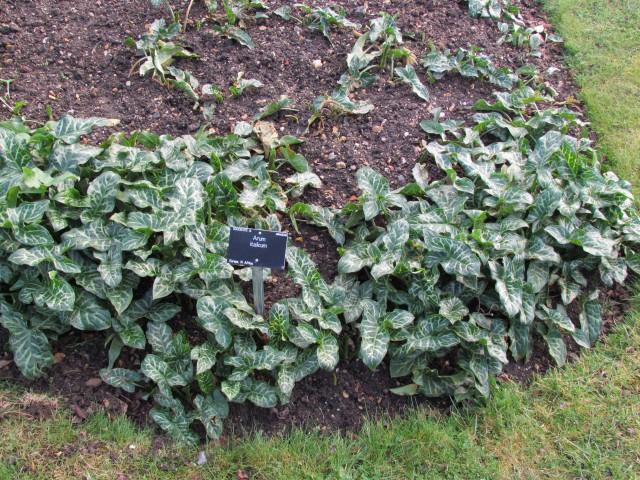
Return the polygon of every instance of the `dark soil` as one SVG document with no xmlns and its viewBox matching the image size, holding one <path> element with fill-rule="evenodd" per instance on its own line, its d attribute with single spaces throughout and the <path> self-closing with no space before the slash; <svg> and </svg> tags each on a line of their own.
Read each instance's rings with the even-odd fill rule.
<svg viewBox="0 0 640 480">
<path fill-rule="evenodd" d="M 78 117 L 98 116 L 120 119 L 122 131 L 145 130 L 176 136 L 197 131 L 202 126 L 220 134 L 228 134 L 239 120 L 250 119 L 259 108 L 285 94 L 296 101 L 297 113 L 270 118 L 281 133 L 302 136 L 306 142 L 299 149 L 323 180 L 323 188 L 304 194 L 303 202 L 340 207 L 356 193 L 355 171 L 366 164 L 386 174 L 393 188 L 405 184 L 411 176 L 412 167 L 423 152 L 425 136 L 417 123 L 431 117 L 433 108 L 442 108 L 448 118 L 467 120 L 473 113 L 467 108 L 481 98 L 491 98 L 492 86 L 453 75 L 430 85 L 431 102 L 427 103 L 414 96 L 407 85 L 391 83 L 383 72 L 379 83 L 357 92 L 358 100 L 370 99 L 376 107 L 368 116 L 328 117 L 304 135 L 313 99 L 331 91 L 346 68 L 346 57 L 356 39 L 350 30 L 333 28 L 331 44 L 319 34 L 275 16 L 247 23 L 246 30 L 257 45 L 254 51 L 213 33 L 203 2 L 194 1 L 190 26 L 179 41 L 201 57 L 197 60 L 180 60 L 175 65 L 193 73 L 201 82 L 218 84 L 226 97 L 209 125 L 182 92 L 168 89 L 149 78 L 129 73 L 137 59 L 123 43 L 127 37 L 137 38 L 154 19 L 168 16 L 165 10 L 155 10 L 148 0 L 114 2 L 107 0 L 0 0 L 0 79 L 11 79 L 11 102 L 26 101 L 21 114 L 38 124 L 66 113 Z M 241 432 L 254 426 L 267 432 L 279 432 L 296 425 L 322 430 L 357 430 L 365 415 L 398 414 L 414 400 L 388 393 L 398 382 L 389 378 L 384 366 L 372 373 L 358 361 L 342 362 L 334 373 L 319 373 L 297 384 L 291 404 L 268 410 L 232 404 L 231 418 L 225 424 L 226 432 Z M 364 25 L 381 11 L 399 15 L 397 24 L 406 37 L 406 46 L 420 58 L 430 51 L 429 43 L 440 49 L 476 46 L 494 55 L 496 64 L 516 68 L 527 63 L 561 69 L 551 79 L 561 101 L 575 97 L 577 90 L 561 60 L 561 46 L 551 44 L 542 48 L 542 59 L 531 58 L 523 48 L 495 44 L 500 35 L 494 21 L 470 18 L 465 3 L 449 0 L 405 0 L 336 1 L 310 0 L 308 6 L 339 5 L 346 10 L 348 18 Z M 65 397 L 78 422 L 101 407 L 112 413 L 126 413 L 145 425 L 149 402 L 97 382 L 99 369 L 107 364 L 103 335 L 72 332 L 53 344 L 57 361 L 44 378 L 33 382 L 21 378 L 6 349 L 7 332 L 0 331 L 0 378 L 40 391 L 52 391 Z M 293 241 L 312 255 L 326 280 L 336 276 L 337 247 L 325 232 L 303 225 Z M 522 381 L 549 368 L 549 356 L 540 348 L 526 365 L 510 364 L 502 378 Z M 266 286 L 266 307 L 279 299 L 297 293 L 286 275 L 276 275 Z M 249 89 L 241 96 L 233 99 L 227 90 L 240 72 L 265 84 L 262 89 Z M 548 24 L 535 0 L 515 0 L 529 25 Z M 621 315 L 625 296 L 622 287 L 602 294 L 609 302 L 607 325 Z M 135 365 L 141 361 L 133 352 L 125 352 L 124 365 Z M 173 0 L 176 10 L 186 11 L 186 0 Z M 111 131 L 100 131 L 95 139 L 104 139 Z M 10 118 L 10 111 L 2 109 L 0 119 Z M 287 2 L 270 1 L 273 10 Z M 430 173 L 435 179 L 439 174 L 433 165 Z"/>
</svg>

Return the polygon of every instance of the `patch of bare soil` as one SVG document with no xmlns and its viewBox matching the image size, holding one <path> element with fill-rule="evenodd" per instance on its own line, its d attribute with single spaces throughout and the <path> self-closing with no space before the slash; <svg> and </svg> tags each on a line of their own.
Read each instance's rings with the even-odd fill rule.
<svg viewBox="0 0 640 480">
<path fill-rule="evenodd" d="M 203 2 L 194 1 L 190 26 L 179 41 L 201 57 L 179 60 L 175 65 L 191 72 L 203 83 L 216 83 L 225 93 L 225 99 L 209 123 L 183 94 L 130 71 L 137 59 L 124 44 L 126 37 L 138 38 L 156 18 L 166 17 L 166 11 L 154 9 L 148 0 L 117 2 L 105 0 L 0 0 L 0 79 L 11 79 L 11 100 L 27 102 L 21 113 L 36 124 L 62 116 L 118 118 L 124 131 L 145 130 L 176 136 L 197 131 L 202 126 L 220 134 L 228 134 L 239 120 L 249 119 L 265 104 L 285 94 L 296 101 L 296 114 L 271 117 L 280 132 L 304 138 L 300 151 L 325 183 L 322 189 L 307 192 L 302 201 L 327 206 L 343 206 L 356 192 L 355 171 L 366 164 L 387 175 L 393 188 L 407 183 L 413 166 L 423 153 L 425 136 L 417 123 L 431 117 L 433 108 L 442 108 L 448 118 L 468 120 L 472 113 L 468 107 L 481 98 L 491 98 L 491 85 L 453 75 L 429 86 L 431 100 L 427 103 L 414 96 L 406 84 L 391 82 L 383 71 L 379 82 L 357 93 L 357 100 L 371 99 L 376 109 L 364 116 L 329 117 L 305 132 L 314 98 L 332 91 L 346 67 L 346 57 L 355 41 L 352 30 L 333 28 L 330 44 L 320 34 L 274 16 L 247 23 L 246 30 L 257 46 L 253 51 L 212 32 Z M 290 404 L 267 410 L 233 403 L 230 419 L 225 423 L 225 433 L 238 433 L 254 427 L 273 433 L 285 431 L 293 425 L 322 430 L 356 430 L 366 415 L 398 414 L 414 401 L 388 392 L 399 383 L 389 377 L 384 364 L 374 373 L 357 361 L 342 361 L 335 372 L 316 374 L 297 384 Z M 365 25 L 381 11 L 398 15 L 398 26 L 405 35 L 406 46 L 420 58 L 430 52 L 430 43 L 439 49 L 476 46 L 493 55 L 497 65 L 515 68 L 528 63 L 561 69 L 552 78 L 562 100 L 576 95 L 576 88 L 561 60 L 561 47 L 554 44 L 543 46 L 541 59 L 531 58 L 523 48 L 496 44 L 500 34 L 494 22 L 468 16 L 466 3 L 449 0 L 403 0 L 337 1 L 310 0 L 309 6 L 336 5 L 345 8 L 348 19 Z M 7 332 L 0 327 L 0 379 L 64 396 L 77 422 L 99 409 L 128 414 L 144 425 L 150 404 L 139 397 L 101 384 L 97 371 L 107 363 L 104 335 L 72 332 L 53 344 L 57 361 L 44 378 L 30 382 L 21 377 L 8 352 Z M 303 224 L 294 241 L 311 255 L 327 280 L 336 276 L 337 246 L 326 233 Z M 549 367 L 549 356 L 540 348 L 526 365 L 512 364 L 503 376 L 520 382 Z M 297 293 L 290 281 L 282 273 L 266 285 L 266 305 Z M 227 90 L 240 72 L 265 84 L 262 89 L 250 89 L 238 97 L 232 97 Z M 516 2 L 529 25 L 547 24 L 536 1 L 522 0 Z M 607 323 L 620 316 L 625 294 L 621 287 L 602 294 L 612 306 Z M 122 365 L 135 366 L 142 360 L 134 351 L 124 351 Z M 185 12 L 188 1 L 174 0 L 174 8 Z M 190 317 L 184 316 L 174 321 L 188 326 Z M 273 1 L 268 4 L 274 10 L 287 2 Z M 0 119 L 9 118 L 10 112 L 0 109 Z M 431 165 L 431 178 L 442 175 Z M 96 138 L 104 138 L 111 132 L 102 130 Z M 47 415 L 34 410 L 34 417 Z"/>
</svg>

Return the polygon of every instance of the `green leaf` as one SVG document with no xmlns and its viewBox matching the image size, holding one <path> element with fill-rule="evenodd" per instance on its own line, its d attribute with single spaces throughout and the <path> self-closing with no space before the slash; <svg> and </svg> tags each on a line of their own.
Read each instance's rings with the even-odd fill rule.
<svg viewBox="0 0 640 480">
<path fill-rule="evenodd" d="M 53 238 L 47 229 L 41 225 L 34 224 L 32 225 L 26 225 L 22 227 L 14 227 L 13 232 L 14 236 L 17 241 L 24 245 L 34 246 L 43 245 L 51 245 L 55 243 Z"/>
<path fill-rule="evenodd" d="M 323 334 L 318 340 L 317 355 L 319 367 L 329 372 L 335 368 L 339 360 L 339 349 L 337 340 L 332 334 Z"/>
<path fill-rule="evenodd" d="M 61 143 L 56 143 L 50 157 L 50 163 L 53 168 L 60 172 L 68 172 L 78 175 L 80 171 L 79 167 L 85 164 L 99 155 L 104 150 L 89 145 L 77 144 L 66 145 Z"/>
<path fill-rule="evenodd" d="M 146 344 L 146 338 L 144 332 L 140 326 L 134 322 L 121 317 L 122 318 L 113 321 L 112 325 L 117 334 L 118 334 L 124 345 L 137 349 L 144 349 Z"/>
<path fill-rule="evenodd" d="M 162 388 L 162 386 L 183 386 L 187 383 L 184 377 L 172 369 L 169 364 L 162 360 L 159 356 L 152 354 L 148 354 L 141 363 L 141 372 L 155 382 Z"/>
<path fill-rule="evenodd" d="M 44 286 L 38 293 L 38 297 L 36 301 L 44 302 L 49 309 L 60 312 L 72 311 L 74 309 L 75 297 L 75 291 L 71 285 L 63 279 L 61 278 L 54 277 L 45 282 Z"/>
<path fill-rule="evenodd" d="M 42 201 L 28 202 L 21 203 L 17 208 L 7 208 L 6 213 L 9 220 L 14 226 L 34 223 L 42 219 L 43 216 L 49 208 L 50 204 L 50 200 L 40 200 Z"/>
<path fill-rule="evenodd" d="M 549 348 L 549 352 L 556 362 L 557 366 L 562 366 L 566 361 L 566 354 L 567 356 L 566 346 L 560 332 L 555 326 L 550 326 L 546 336 L 546 340 Z"/>
<path fill-rule="evenodd" d="M 172 294 L 175 289 L 175 283 L 172 278 L 163 275 L 155 278 L 153 285 L 153 299 L 155 300 L 160 299 Z"/>
<path fill-rule="evenodd" d="M 418 350 L 424 352 L 437 352 L 451 348 L 459 344 L 461 340 L 452 332 L 440 329 L 434 329 L 426 322 L 421 322 L 413 331 L 407 341 L 407 346 L 413 350 Z M 445 319 L 447 324 L 450 322 Z"/>
<path fill-rule="evenodd" d="M 191 216 L 204 207 L 204 190 L 200 181 L 195 178 L 184 178 L 179 180 L 175 184 L 174 191 L 169 201 L 174 210 L 184 215 Z"/>
<path fill-rule="evenodd" d="M 529 326 L 513 321 L 508 333 L 511 340 L 510 347 L 511 352 L 515 360 L 528 359 L 532 352 L 532 346 Z"/>
<path fill-rule="evenodd" d="M 184 413 L 184 409 L 180 403 L 180 408 L 172 415 L 163 408 L 154 407 L 150 410 L 149 415 L 164 431 L 179 444 L 192 445 L 196 445 L 199 441 L 199 437 L 193 432 L 188 429 L 192 419 Z"/>
<path fill-rule="evenodd" d="M 575 332 L 575 327 L 567 314 L 565 309 L 562 305 L 558 304 L 555 309 L 548 308 L 544 305 L 540 305 L 541 310 L 536 311 L 537 316 L 543 320 L 550 321 L 558 328 L 571 332 Z"/>
<path fill-rule="evenodd" d="M 229 412 L 228 404 L 219 390 L 218 390 L 204 397 L 198 394 L 194 400 L 194 404 L 198 411 L 198 417 L 205 426 L 208 436 L 213 439 L 219 438 L 222 433 L 222 424 L 221 419 L 226 418 Z"/>
<path fill-rule="evenodd" d="M 196 379 L 199 387 L 203 394 L 212 394 L 216 387 L 216 381 L 214 376 L 211 370 L 206 370 L 201 373 L 196 375 Z"/>
<path fill-rule="evenodd" d="M 401 79 L 402 81 L 411 85 L 413 93 L 414 93 L 424 101 L 429 102 L 429 91 L 420 80 L 417 75 L 412 65 L 408 65 L 405 67 L 396 68 L 395 71 Z"/>
<path fill-rule="evenodd" d="M 197 309 L 198 315 L 195 320 L 202 328 L 214 334 L 216 340 L 221 346 L 226 348 L 231 345 L 231 325 L 224 313 L 229 306 L 227 302 L 223 300 L 214 298 L 210 296 L 206 296 L 198 299 L 197 304 Z"/>
<path fill-rule="evenodd" d="M 173 337 L 172 329 L 165 323 L 159 323 L 149 322 L 146 327 L 147 332 L 146 335 L 147 340 L 152 347 L 154 352 L 160 354 L 167 354 L 170 350 Z"/>
<path fill-rule="evenodd" d="M 70 144 L 77 143 L 82 135 L 88 135 L 94 127 L 104 127 L 117 125 L 120 120 L 93 117 L 82 119 L 77 119 L 67 115 L 64 115 L 59 122 L 51 121 L 47 123 L 47 127 L 50 129 L 52 134 L 58 139 Z"/>
<path fill-rule="evenodd" d="M 261 120 L 267 117 L 275 114 L 282 110 L 296 111 L 290 107 L 296 102 L 283 95 L 279 100 L 271 102 L 261 109 L 258 112 L 254 117 L 254 120 Z"/>
<path fill-rule="evenodd" d="M 122 250 L 116 246 L 111 248 L 106 252 L 95 252 L 94 257 L 101 262 L 98 267 L 98 271 L 106 284 L 110 287 L 118 287 L 122 280 Z"/>
<path fill-rule="evenodd" d="M 89 331 L 98 331 L 107 329 L 112 326 L 112 319 L 109 310 L 103 306 L 101 301 L 91 293 L 83 291 L 76 299 L 73 309 L 70 313 L 63 313 L 62 317 L 67 323 L 80 330 Z"/>
<path fill-rule="evenodd" d="M 557 131 L 549 131 L 537 140 L 531 160 L 540 168 L 543 167 L 553 154 L 560 150 L 563 140 L 563 135 Z"/>
<path fill-rule="evenodd" d="M 295 380 L 292 367 L 288 365 L 281 365 L 279 368 L 277 380 L 277 387 L 285 396 L 289 396 L 292 392 L 295 385 Z"/>
<path fill-rule="evenodd" d="M 337 334 L 340 334 L 342 330 L 342 326 L 340 320 L 336 314 L 337 313 L 327 310 L 322 313 L 322 316 L 317 319 L 319 326 L 323 329 L 327 329 L 332 331 Z"/>
<path fill-rule="evenodd" d="M 265 408 L 271 408 L 278 404 L 278 398 L 276 389 L 272 386 L 263 381 L 254 381 L 246 398 L 256 405 Z"/>
<path fill-rule="evenodd" d="M 425 231 L 425 244 L 428 251 L 443 253 L 437 259 L 447 273 L 454 274 L 459 274 L 465 276 L 480 276 L 480 260 L 467 245 L 463 242 L 433 234 Z"/>
<path fill-rule="evenodd" d="M 113 369 L 109 368 L 100 369 L 100 376 L 105 383 L 114 387 L 119 388 L 130 393 L 135 393 L 136 383 L 141 382 L 142 378 L 138 372 L 132 370 L 121 368 L 117 368 Z"/>
<path fill-rule="evenodd" d="M 340 259 L 338 263 L 338 271 L 340 274 L 355 273 L 366 267 L 371 266 L 378 261 L 381 255 L 380 251 L 375 245 L 369 244 L 360 244 L 355 247 L 346 251 Z"/>
<path fill-rule="evenodd" d="M 591 345 L 595 344 L 599 338 L 602 330 L 602 307 L 598 299 L 598 292 L 594 291 L 589 297 L 587 301 L 584 303 L 580 318 L 582 329 L 588 333 L 588 337 Z"/>
<path fill-rule="evenodd" d="M 322 186 L 322 182 L 318 176 L 315 173 L 308 171 L 305 172 L 297 173 L 285 179 L 286 183 L 294 185 L 291 190 L 291 195 L 294 197 L 298 197 L 302 195 L 306 187 L 310 186 L 314 188 L 319 188 Z"/>
<path fill-rule="evenodd" d="M 489 262 L 492 277 L 496 282 L 496 290 L 499 294 L 502 306 L 507 314 L 512 317 L 518 314 L 522 307 L 523 286 L 524 272 L 524 256 L 520 254 L 513 258 L 503 257 L 503 266 L 493 260 Z"/>
<path fill-rule="evenodd" d="M 87 190 L 87 194 L 89 201 L 89 206 L 92 211 L 99 213 L 108 213 L 114 210 L 115 204 L 115 198 L 121 178 L 118 174 L 110 171 L 106 171 L 92 181 Z"/>
<path fill-rule="evenodd" d="M 361 338 L 360 356 L 367 367 L 374 371 L 382 361 L 387 352 L 390 339 L 390 335 L 382 326 L 380 320 L 382 320 L 382 310 L 379 304 L 372 301 L 366 301 L 364 308 L 362 321 L 359 326 Z"/>
<path fill-rule="evenodd" d="M 314 263 L 304 251 L 294 247 L 287 248 L 286 258 L 289 269 L 295 283 L 299 284 L 303 287 L 303 291 L 307 291 L 309 293 L 318 294 L 328 301 L 332 301 L 332 294 L 328 286 L 317 269 Z"/>
<path fill-rule="evenodd" d="M 144 315 L 154 322 L 162 323 L 167 321 L 171 319 L 181 311 L 181 307 L 177 305 L 166 303 L 160 303 L 153 306 L 150 311 L 149 311 Z"/>
<path fill-rule="evenodd" d="M 439 314 L 448 319 L 452 324 L 462 320 L 466 316 L 469 314 L 469 310 L 464 304 L 458 297 L 451 297 L 445 299 L 441 301 L 440 305 Z"/>
<path fill-rule="evenodd" d="M 384 317 L 384 322 L 388 322 L 392 328 L 397 329 L 403 328 L 407 326 L 413 322 L 415 318 L 413 314 L 408 311 L 399 309 L 396 309 L 391 312 L 387 313 Z"/>
<path fill-rule="evenodd" d="M 53 355 L 47 338 L 45 334 L 37 330 L 25 328 L 11 334 L 9 340 L 11 348 L 14 353 L 14 360 L 23 375 L 28 378 L 33 380 L 43 375 L 42 368 L 50 367 L 53 363 Z"/>
<path fill-rule="evenodd" d="M 199 375 L 211 369 L 217 363 L 217 356 L 220 352 L 219 347 L 216 347 L 208 343 L 204 343 L 204 344 L 196 346 L 191 350 L 191 359 L 197 361 L 196 374 Z"/>
<path fill-rule="evenodd" d="M 133 298 L 133 288 L 120 286 L 115 288 L 111 287 L 104 288 L 104 294 L 115 308 L 118 314 L 123 314 L 129 306 Z M 95 291 L 92 293 L 96 293 Z"/>
<path fill-rule="evenodd" d="M 537 194 L 533 205 L 529 208 L 526 220 L 529 224 L 551 218 L 553 214 L 558 207 L 562 198 L 562 193 L 559 189 L 553 188 L 548 188 Z"/>
</svg>

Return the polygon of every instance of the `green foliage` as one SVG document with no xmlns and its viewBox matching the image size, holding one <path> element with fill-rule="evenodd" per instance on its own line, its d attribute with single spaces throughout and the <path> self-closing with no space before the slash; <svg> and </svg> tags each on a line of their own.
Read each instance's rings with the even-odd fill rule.
<svg viewBox="0 0 640 480">
<path fill-rule="evenodd" d="M 252 39 L 244 29 L 246 23 L 259 18 L 267 18 L 267 14 L 261 11 L 267 9 L 266 5 L 260 1 L 246 0 L 222 0 L 222 12 L 217 12 L 218 6 L 218 2 L 209 3 L 208 7 L 211 17 L 217 24 L 212 27 L 214 31 L 231 39 L 250 49 L 254 49 L 255 45 Z"/>
<path fill-rule="evenodd" d="M 164 18 L 153 22 L 150 27 L 148 32 L 142 35 L 138 42 L 129 37 L 125 42 L 126 46 L 137 49 L 138 54 L 143 58 L 137 62 L 132 69 L 140 62 L 139 72 L 141 76 L 145 76 L 147 73 L 152 72 L 152 76 L 164 85 L 168 84 L 167 77 L 169 73 L 168 69 L 175 58 L 183 57 L 188 58 L 199 58 L 199 56 L 190 52 L 183 46 L 169 41 L 176 37 L 180 32 L 180 25 L 177 23 L 173 23 L 167 27 Z"/>
<path fill-rule="evenodd" d="M 510 90 L 518 80 L 518 76 L 505 67 L 501 68 L 496 67 L 491 57 L 481 54 L 477 48 L 473 47 L 468 50 L 460 47 L 454 55 L 448 50 L 441 52 L 434 49 L 432 44 L 432 50 L 421 62 L 432 81 L 438 80 L 442 78 L 447 74 L 453 72 L 469 78 L 476 78 L 480 80 L 485 80 L 497 86 L 506 90 Z"/>
<path fill-rule="evenodd" d="M 115 121 L 101 118 L 77 119 L 67 116 L 33 131 L 18 120 L 0 124 L 0 290 L 0 322 L 7 330 L 16 363 L 27 378 L 37 378 L 54 361 L 49 341 L 73 328 L 88 331 L 106 330 L 110 342 L 109 365 L 101 370 L 103 381 L 128 391 L 143 387 L 157 402 L 150 416 L 178 441 L 197 441 L 188 426 L 198 419 L 213 438 L 219 437 L 229 401 L 251 401 L 264 407 L 288 401 L 295 382 L 319 368 L 331 369 L 338 362 L 336 334 L 340 333 L 340 295 L 326 285 L 307 255 L 291 246 L 287 257 L 294 280 L 302 285 L 304 302 L 299 299 L 281 300 L 268 320 L 254 314 L 237 279 L 245 275 L 225 261 L 229 224 L 281 230 L 275 211 L 286 211 L 287 196 L 269 176 L 267 158 L 285 152 L 274 164 L 291 163 L 300 171 L 288 180 L 299 194 L 317 179 L 304 159 L 290 148 L 301 140 L 276 135 L 267 143 L 258 125 L 242 124 L 225 138 L 210 138 L 204 133 L 176 138 L 135 131 L 130 137 L 118 133 L 97 148 L 79 142 L 93 127 L 114 125 Z M 191 301 L 197 309 L 195 324 L 202 328 L 204 341 L 194 345 L 184 331 L 174 331 L 172 319 Z M 124 346 L 147 352 L 138 371 L 112 367 Z M 192 398 L 191 390 L 196 384 L 201 394 Z"/>
<path fill-rule="evenodd" d="M 263 83 L 255 79 L 243 79 L 244 72 L 239 72 L 235 81 L 233 85 L 231 85 L 229 89 L 234 96 L 240 96 L 246 89 L 250 87 L 255 88 L 261 88 L 263 85 Z"/>
<path fill-rule="evenodd" d="M 334 25 L 341 27 L 353 28 L 358 29 L 359 25 L 346 19 L 344 10 L 336 7 L 316 7 L 312 8 L 302 4 L 295 4 L 296 7 L 303 11 L 306 15 L 302 21 L 303 25 L 312 30 L 319 31 L 330 43 L 331 41 L 329 34 L 331 30 L 331 26 Z M 280 15 L 284 18 L 291 17 L 289 11 L 282 10 Z"/>
<path fill-rule="evenodd" d="M 11 112 L 13 116 L 18 116 L 22 108 L 26 103 L 23 101 L 19 101 L 12 105 L 11 96 L 11 83 L 15 80 L 11 79 L 0 79 L 0 83 L 3 83 L 5 86 L 5 92 L 0 94 L 0 104 L 6 108 Z"/>
<path fill-rule="evenodd" d="M 473 17 L 489 17 L 494 19 L 498 19 L 502 16 L 503 10 L 503 5 L 508 3 L 504 0 L 468 0 L 468 8 L 469 14 Z"/>
<path fill-rule="evenodd" d="M 498 23 L 498 27 L 503 36 L 499 39 L 498 44 L 506 42 L 519 46 L 528 46 L 531 56 L 540 57 L 542 54 L 540 50 L 541 45 L 548 41 L 558 43 L 563 41 L 562 38 L 556 35 L 547 33 L 543 25 L 539 25 L 535 27 L 527 27 L 519 14 L 506 11 L 505 15 L 508 21 Z"/>
<path fill-rule="evenodd" d="M 536 68 L 501 69 L 475 49 L 431 53 L 421 61 L 432 81 L 452 72 L 491 82 L 505 91 L 495 92 L 496 102 L 477 101 L 471 129 L 454 120 L 443 120 L 440 108 L 419 125 L 429 136 L 440 137 L 425 148 L 446 177 L 430 183 L 424 164 L 414 165 L 414 182 L 393 192 L 386 178 L 367 166 L 355 174 L 362 196 L 339 210 L 298 203 L 289 209 L 287 194 L 298 198 L 309 185 L 319 189 L 322 183 L 292 146 L 301 141 L 289 136 L 280 138 L 274 124 L 263 119 L 293 107 L 294 101 L 286 97 L 270 103 L 224 138 L 210 138 L 205 132 L 176 138 L 144 132 L 115 135 L 98 147 L 79 142 L 93 127 L 114 125 L 111 119 L 65 117 L 34 130 L 17 120 L 0 124 L 0 322 L 8 330 L 16 364 L 28 378 L 37 378 L 54 361 L 49 341 L 72 329 L 108 332 L 109 364 L 99 372 L 105 382 L 131 392 L 142 388 L 156 403 L 149 415 L 178 442 L 198 441 L 189 425 L 200 420 L 211 438 L 219 438 L 229 402 L 250 402 L 265 408 L 288 402 L 296 382 L 320 369 L 331 370 L 338 364 L 343 323 L 351 323 L 359 333 L 359 356 L 373 370 L 387 359 L 392 377 L 411 376 L 412 383 L 392 390 L 396 393 L 454 397 L 459 400 L 490 396 L 491 375 L 500 374 L 509 352 L 517 360 L 531 356 L 534 334 L 546 341 L 551 355 L 561 366 L 567 355 L 564 337 L 571 336 L 580 346 L 591 347 L 602 329 L 602 311 L 592 278 L 607 286 L 624 281 L 629 269 L 639 272 L 640 223 L 627 182 L 602 171 L 588 139 L 570 136 L 586 126 L 567 108 L 539 111 L 537 101 L 553 102 L 536 89 L 541 78 Z M 339 276 L 328 284 L 306 253 L 292 246 L 287 252 L 288 271 L 301 290 L 300 297 L 277 300 L 266 316 L 256 315 L 244 296 L 241 282 L 251 279 L 248 270 L 231 267 L 224 258 L 230 225 L 280 230 L 279 213 L 288 213 L 297 229 L 296 213 L 327 230 L 340 246 Z M 366 114 L 374 107 L 369 101 L 353 101 L 349 94 L 378 80 L 372 70 L 389 68 L 425 102 L 430 94 L 414 70 L 415 56 L 405 47 L 394 17 L 382 13 L 359 38 L 347 58 L 348 69 L 331 94 L 315 99 L 309 125 L 329 114 Z M 139 41 L 126 41 L 143 55 L 140 71 L 184 92 L 199 108 L 200 92 L 222 102 L 220 90 L 171 65 L 176 56 L 195 56 L 171 40 L 181 31 L 179 25 L 157 20 Z M 535 55 L 542 40 L 539 30 L 525 31 L 517 12 L 494 1 L 470 1 L 474 15 L 510 18 L 503 40 L 528 44 Z M 249 10 L 265 8 L 260 2 L 223 1 L 224 19 L 216 29 L 252 48 L 253 42 L 241 28 Z M 335 9 L 296 6 L 309 14 L 304 22 L 327 37 L 331 24 L 357 28 Z M 146 351 L 138 371 L 113 367 L 123 347 Z M 195 337 L 174 329 L 179 304 L 195 310 Z M 263 85 L 240 74 L 229 90 L 235 96 Z M 270 176 L 286 163 L 297 172 L 283 180 L 292 187 L 286 192 Z M 215 104 L 205 104 L 205 116 L 213 114 Z"/>
<path fill-rule="evenodd" d="M 576 113 L 564 108 L 526 114 L 527 108 L 543 97 L 527 86 L 506 94 L 496 92 L 498 103 L 479 102 L 475 108 L 489 112 L 474 115 L 474 128 L 464 128 L 460 122 L 441 122 L 437 111 L 433 120 L 420 123 L 424 131 L 441 139 L 427 144 L 427 152 L 446 175 L 445 179 L 430 183 L 420 165 L 414 169 L 415 183 L 392 192 L 386 179 L 368 167 L 357 172 L 361 198 L 338 211 L 296 204 L 291 211 L 307 217 L 311 222 L 324 227 L 342 245 L 337 284 L 346 290 L 345 321 L 355 322 L 360 332 L 360 358 L 373 369 L 388 355 L 393 377 L 412 376 L 413 383 L 393 391 L 400 394 L 449 395 L 459 399 L 490 395 L 490 376 L 500 373 L 509 353 L 518 360 L 531 356 L 534 334 L 544 339 L 558 365 L 566 359 L 565 335 L 573 337 L 578 344 L 589 348 L 600 334 L 602 313 L 593 278 L 605 285 L 624 282 L 629 268 L 637 269 L 634 258 L 638 247 L 640 219 L 634 209 L 629 185 L 611 173 L 603 173 L 588 139 L 567 135 L 583 126 Z M 566 313 L 569 306 L 580 313 L 572 318 Z"/>
</svg>

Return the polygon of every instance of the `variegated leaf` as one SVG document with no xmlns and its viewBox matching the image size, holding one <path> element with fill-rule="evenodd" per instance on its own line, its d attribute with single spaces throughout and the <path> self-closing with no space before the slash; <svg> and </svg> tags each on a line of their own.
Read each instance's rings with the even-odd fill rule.
<svg viewBox="0 0 640 480">
<path fill-rule="evenodd" d="M 136 371 L 122 368 L 105 368 L 100 370 L 100 376 L 105 383 L 114 387 L 123 389 L 125 391 L 131 393 L 135 393 L 136 382 L 141 382 L 142 378 L 140 374 Z"/>
<path fill-rule="evenodd" d="M 549 352 L 556 362 L 557 366 L 562 366 L 566 362 L 566 358 L 567 352 L 565 343 L 559 330 L 555 326 L 551 326 L 548 331 L 546 335 L 546 340 L 549 348 Z"/>
<path fill-rule="evenodd" d="M 339 360 L 339 349 L 337 340 L 332 334 L 324 334 L 318 339 L 317 356 L 320 368 L 327 371 L 332 371 L 336 366 Z"/>
<path fill-rule="evenodd" d="M 428 90 L 418 77 L 412 65 L 409 64 L 405 67 L 396 68 L 395 71 L 403 82 L 410 84 L 413 92 L 419 97 L 426 102 L 429 102 L 429 92 Z"/>
<path fill-rule="evenodd" d="M 214 334 L 217 342 L 223 347 L 229 347 L 231 343 L 231 324 L 223 312 L 230 306 L 226 301 L 207 296 L 198 298 L 197 305 L 197 309 L 198 315 L 195 320 L 202 328 Z"/>
<path fill-rule="evenodd" d="M 56 138 L 70 144 L 76 144 L 82 135 L 88 135 L 94 127 L 100 127 L 113 126 L 118 124 L 119 120 L 115 119 L 111 119 L 94 117 L 82 119 L 77 119 L 68 115 L 63 115 L 60 121 L 51 121 L 47 123 L 47 127 L 51 130 L 51 132 Z"/>
<path fill-rule="evenodd" d="M 265 408 L 271 408 L 278 404 L 278 398 L 276 389 L 272 386 L 263 381 L 254 381 L 246 398 L 256 405 Z"/>
<path fill-rule="evenodd" d="M 361 338 L 360 356 L 367 367 L 374 371 L 382 361 L 387 352 L 390 336 L 388 332 L 383 328 L 382 321 L 382 309 L 378 304 L 372 301 L 366 301 L 362 320 L 359 326 Z"/>
<path fill-rule="evenodd" d="M 9 338 L 9 343 L 14 354 L 14 360 L 23 375 L 30 379 L 35 379 L 40 377 L 44 374 L 42 369 L 53 365 L 53 354 L 48 339 L 44 333 L 38 330 L 26 328 L 14 330 L 13 329 Z"/>
<path fill-rule="evenodd" d="M 6 213 L 9 220 L 13 225 L 18 225 L 31 224 L 41 220 L 43 216 L 50 206 L 50 200 L 39 200 L 41 201 L 29 202 L 25 202 L 14 208 L 7 208 Z"/>
<path fill-rule="evenodd" d="M 448 319 L 452 324 L 462 320 L 466 316 L 469 314 L 469 310 L 464 304 L 458 297 L 451 297 L 442 300 L 440 304 L 439 314 Z"/>
</svg>

